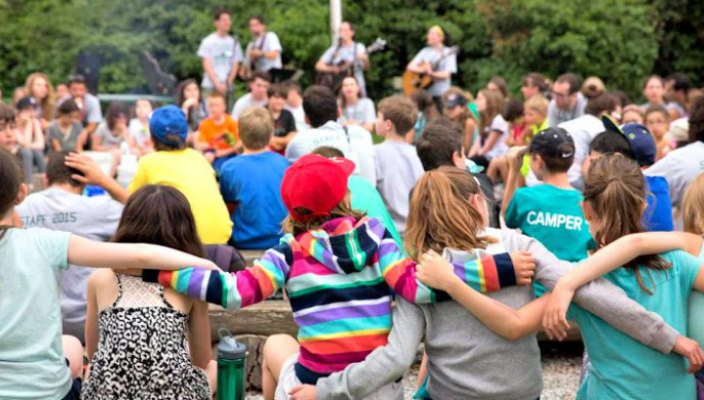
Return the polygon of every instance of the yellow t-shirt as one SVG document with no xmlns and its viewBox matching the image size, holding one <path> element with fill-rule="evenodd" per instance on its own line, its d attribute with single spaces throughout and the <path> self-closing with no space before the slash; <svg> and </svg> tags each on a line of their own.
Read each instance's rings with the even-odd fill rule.
<svg viewBox="0 0 704 400">
<path fill-rule="evenodd" d="M 198 233 L 204 244 L 226 244 L 232 233 L 232 222 L 215 177 L 215 172 L 202 154 L 192 149 L 172 151 L 160 151 L 146 155 L 140 159 L 137 171 L 129 187 L 129 191 L 133 192 L 148 184 L 158 184 L 171 186 L 183 193 L 190 203 Z"/>
</svg>

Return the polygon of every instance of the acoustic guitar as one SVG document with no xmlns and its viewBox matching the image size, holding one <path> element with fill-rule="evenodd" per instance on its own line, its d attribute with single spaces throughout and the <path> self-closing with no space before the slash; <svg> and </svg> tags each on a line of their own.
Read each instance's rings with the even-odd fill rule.
<svg viewBox="0 0 704 400">
<path fill-rule="evenodd" d="M 426 89 L 434 83 L 434 79 L 426 73 L 417 73 L 407 70 L 404 73 L 402 78 L 403 92 L 405 96 L 409 97 L 414 90 L 421 89 Z M 459 46 L 451 46 L 438 60 L 433 63 L 426 61 L 421 62 L 418 66 L 425 69 L 429 64 L 433 72 L 436 71 L 439 65 L 443 60 L 452 55 L 459 53 Z"/>
<path fill-rule="evenodd" d="M 339 89 L 344 78 L 350 76 L 354 76 L 355 70 L 355 62 L 341 61 L 336 65 L 338 69 L 338 72 L 317 72 L 315 82 L 316 84 L 328 87 L 335 92 Z M 378 37 L 371 45 L 366 48 L 367 55 L 382 51 L 386 48 L 386 41 Z M 337 56 L 337 51 L 339 51 L 339 44 L 338 49 L 333 55 L 332 60 L 334 60 Z M 329 66 L 334 64 L 328 63 Z"/>
</svg>

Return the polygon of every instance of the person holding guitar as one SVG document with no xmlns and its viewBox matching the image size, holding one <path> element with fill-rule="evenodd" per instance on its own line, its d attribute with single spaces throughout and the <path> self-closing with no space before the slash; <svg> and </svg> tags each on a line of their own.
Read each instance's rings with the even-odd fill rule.
<svg viewBox="0 0 704 400">
<path fill-rule="evenodd" d="M 355 77 L 363 97 L 366 97 L 366 87 L 364 77 L 364 71 L 369 68 L 369 57 L 366 49 L 364 45 L 355 41 L 355 32 L 353 26 L 347 21 L 343 21 L 340 26 L 339 31 L 339 43 L 327 49 L 316 64 L 315 68 L 318 73 L 321 80 L 326 76 L 332 86 L 338 86 L 347 74 L 349 67 L 353 72 L 351 75 Z M 324 84 L 322 80 L 319 84 Z"/>
<path fill-rule="evenodd" d="M 212 33 L 201 41 L 197 54 L 201 58 L 204 72 L 201 86 L 205 92 L 209 92 L 216 91 L 226 96 L 231 89 L 237 72 L 239 63 L 242 61 L 242 50 L 238 40 L 229 35 L 231 24 L 231 15 L 229 11 L 223 8 L 219 8 L 215 11 L 214 18 L 214 23 L 216 28 L 216 32 Z"/>
<path fill-rule="evenodd" d="M 282 68 L 282 47 L 278 37 L 274 32 L 267 32 L 265 23 L 263 17 L 259 16 L 251 16 L 248 23 L 252 39 L 246 46 L 245 57 L 241 74 L 242 80 L 249 81 L 254 71 L 266 72 L 273 74 Z"/>
<path fill-rule="evenodd" d="M 457 72 L 456 49 L 450 49 L 444 45 L 445 34 L 443 30 L 440 26 L 436 25 L 429 29 L 427 36 L 427 42 L 428 46 L 422 49 L 412 60 L 407 67 L 407 71 L 415 74 L 428 76 L 432 81 L 432 84 L 426 89 L 432 96 L 439 110 L 441 110 L 442 104 L 442 96 L 451 85 L 451 75 Z"/>
</svg>

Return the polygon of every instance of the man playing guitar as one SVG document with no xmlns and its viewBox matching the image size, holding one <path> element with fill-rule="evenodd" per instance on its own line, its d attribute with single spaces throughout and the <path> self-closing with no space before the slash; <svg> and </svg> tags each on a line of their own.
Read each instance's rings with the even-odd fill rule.
<svg viewBox="0 0 704 400">
<path fill-rule="evenodd" d="M 249 20 L 249 29 L 253 39 L 247 44 L 243 65 L 243 69 L 240 74 L 243 79 L 248 81 L 252 72 L 256 71 L 274 73 L 282 68 L 282 58 L 281 60 L 282 47 L 278 37 L 274 32 L 267 32 L 264 20 L 261 16 L 252 16 Z"/>
<path fill-rule="evenodd" d="M 428 46 L 422 49 L 412 60 L 407 67 L 407 71 L 419 74 L 425 74 L 434 80 L 432 85 L 427 89 L 437 104 L 441 105 L 441 98 L 444 93 L 451 85 L 451 75 L 457 72 L 456 54 L 444 45 L 445 34 L 441 27 L 436 25 L 430 28 L 427 34 L 427 42 Z"/>
<path fill-rule="evenodd" d="M 315 68 L 318 73 L 325 73 L 333 75 L 341 74 L 345 74 L 347 68 L 352 68 L 354 77 L 355 77 L 361 89 L 362 97 L 366 97 L 366 87 L 364 77 L 364 70 L 369 69 L 369 57 L 366 49 L 363 44 L 355 42 L 355 32 L 351 24 L 347 21 L 343 21 L 340 26 L 339 31 L 340 38 L 338 44 L 327 49 L 316 64 Z"/>
</svg>

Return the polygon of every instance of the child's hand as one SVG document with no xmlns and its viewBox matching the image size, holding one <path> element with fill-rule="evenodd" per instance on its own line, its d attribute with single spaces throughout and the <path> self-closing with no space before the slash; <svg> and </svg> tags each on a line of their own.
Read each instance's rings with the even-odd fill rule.
<svg viewBox="0 0 704 400">
<path fill-rule="evenodd" d="M 316 400 L 316 387 L 308 384 L 303 384 L 305 385 L 300 385 L 295 387 L 289 392 L 290 400 Z"/>
<path fill-rule="evenodd" d="M 530 252 L 518 251 L 509 254 L 513 263 L 516 280 L 517 285 L 528 285 L 532 283 L 532 279 L 534 275 L 534 271 L 536 267 L 535 260 Z"/>
<path fill-rule="evenodd" d="M 556 339 L 560 341 L 565 339 L 569 328 L 569 324 L 566 318 L 567 310 L 575 294 L 575 290 L 558 282 L 553 291 L 544 312 L 543 319 L 543 327 L 546 333 L 551 340 Z"/>
<path fill-rule="evenodd" d="M 74 174 L 70 177 L 79 182 L 89 185 L 93 185 L 103 187 L 106 181 L 110 179 L 100 168 L 94 160 L 87 156 L 75 153 L 71 153 L 65 157 L 65 165 L 76 170 L 80 171 L 83 175 Z"/>
<path fill-rule="evenodd" d="M 440 290 L 447 291 L 450 286 L 460 280 L 454 273 L 452 265 L 433 250 L 432 249 L 420 256 L 419 262 L 416 267 L 416 278 L 426 285 Z"/>
<path fill-rule="evenodd" d="M 698 342 L 683 336 L 679 336 L 672 350 L 674 352 L 688 359 L 690 365 L 687 373 L 695 373 L 701 369 L 704 364 L 704 354 Z"/>
<path fill-rule="evenodd" d="M 513 146 L 509 151 L 507 157 L 510 170 L 511 169 L 520 170 L 522 164 L 523 156 L 527 150 L 527 146 Z"/>
</svg>

